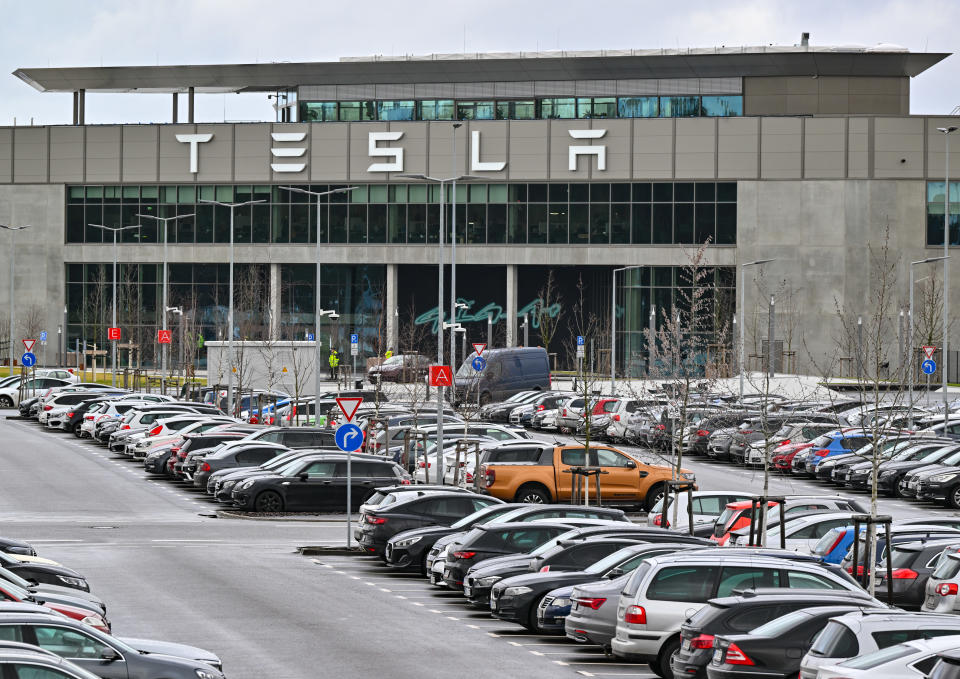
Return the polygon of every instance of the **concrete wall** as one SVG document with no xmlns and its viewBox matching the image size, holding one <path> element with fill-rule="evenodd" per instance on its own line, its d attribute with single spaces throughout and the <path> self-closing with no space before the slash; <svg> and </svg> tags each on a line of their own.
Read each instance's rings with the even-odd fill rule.
<svg viewBox="0 0 960 679">
<path fill-rule="evenodd" d="M 906 77 L 780 76 L 744 77 L 743 87 L 744 97 L 744 114 L 749 115 L 818 115 L 853 114 L 908 115 L 910 78 Z"/>
<path fill-rule="evenodd" d="M 315 391 L 314 369 L 315 343 L 303 341 L 253 342 L 235 342 L 234 349 L 235 360 L 231 363 L 226 341 L 210 341 L 205 343 L 207 351 L 207 371 L 209 384 L 227 384 L 230 367 L 242 365 L 243 387 L 269 388 L 294 395 L 298 390 L 301 396 L 313 396 Z M 235 373 L 234 387 L 239 383 Z M 322 367 L 326 371 L 326 362 Z"/>
</svg>

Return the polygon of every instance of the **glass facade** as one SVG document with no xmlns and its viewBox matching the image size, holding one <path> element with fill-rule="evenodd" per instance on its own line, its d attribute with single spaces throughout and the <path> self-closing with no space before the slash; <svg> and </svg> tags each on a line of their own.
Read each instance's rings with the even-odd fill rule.
<svg viewBox="0 0 960 679">
<path fill-rule="evenodd" d="M 743 116 L 743 95 L 679 96 L 595 97 L 552 97 L 524 100 L 455 100 L 353 101 L 299 101 L 299 118 L 300 122 L 420 120 L 484 120 L 503 119 L 518 120 L 596 118 L 692 117 Z"/>
<path fill-rule="evenodd" d="M 321 198 L 320 207 L 307 196 L 268 185 L 186 185 L 68 186 L 65 237 L 67 243 L 109 243 L 112 236 L 88 224 L 127 225 L 140 222 L 142 227 L 122 232 L 122 243 L 163 243 L 163 227 L 136 214 L 154 214 L 160 217 L 194 214 L 168 224 L 167 242 L 184 244 L 229 243 L 230 209 L 200 200 L 235 202 L 262 200 L 267 202 L 235 208 L 233 242 L 249 244 L 303 244 L 321 242 L 334 244 L 357 243 L 431 244 L 439 241 L 440 186 L 423 184 L 360 185 L 356 191 Z M 636 182 L 632 183 L 545 183 L 461 184 L 456 187 L 457 242 L 470 244 L 545 245 L 664 245 L 710 243 L 718 245 L 735 245 L 737 232 L 737 182 Z M 450 229 L 452 187 L 447 187 L 446 223 Z M 301 188 L 324 192 L 337 186 L 312 184 Z"/>
<path fill-rule="evenodd" d="M 944 181 L 927 182 L 927 194 L 926 198 L 927 208 L 926 244 L 930 246 L 943 245 L 944 239 Z M 960 245 L 960 182 L 950 181 L 949 208 L 949 245 L 954 246 Z"/>
</svg>

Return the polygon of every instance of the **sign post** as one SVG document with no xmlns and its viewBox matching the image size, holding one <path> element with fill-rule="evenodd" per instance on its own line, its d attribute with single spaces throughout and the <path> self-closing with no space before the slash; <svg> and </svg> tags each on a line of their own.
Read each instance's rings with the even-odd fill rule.
<svg viewBox="0 0 960 679">
<path fill-rule="evenodd" d="M 363 399 L 359 397 L 337 397 L 336 402 L 346 420 L 343 424 L 339 425 L 335 433 L 335 438 L 338 448 L 347 454 L 347 480 L 346 497 L 347 531 L 346 548 L 351 549 L 352 531 L 352 457 L 351 453 L 357 451 L 363 444 L 364 436 L 362 431 L 352 420 Z"/>
<path fill-rule="evenodd" d="M 45 348 L 47 343 L 47 331 L 41 331 L 39 339 L 41 344 L 42 350 L 42 360 L 41 362 L 43 366 L 46 366 L 45 352 Z"/>
<path fill-rule="evenodd" d="M 350 345 L 352 361 L 352 376 L 355 381 L 356 379 L 356 361 L 359 351 L 359 336 L 356 332 L 350 335 Z"/>
</svg>

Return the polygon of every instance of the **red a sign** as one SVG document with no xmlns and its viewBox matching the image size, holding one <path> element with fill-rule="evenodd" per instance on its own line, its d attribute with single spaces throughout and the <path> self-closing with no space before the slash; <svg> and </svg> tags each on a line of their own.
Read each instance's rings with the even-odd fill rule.
<svg viewBox="0 0 960 679">
<path fill-rule="evenodd" d="M 117 341 L 121 339 L 121 328 L 117 327 L 109 327 L 108 330 L 108 340 L 112 341 L 117 340 Z"/>
<path fill-rule="evenodd" d="M 157 339 L 158 343 L 165 344 L 171 344 L 172 340 L 172 330 L 161 330 L 163 329 L 157 331 Z"/>
<path fill-rule="evenodd" d="M 336 398 L 336 402 L 345 417 L 347 422 L 350 422 L 357 411 L 363 399 L 360 397 L 342 397 Z"/>
<path fill-rule="evenodd" d="M 477 356 L 481 356 L 486 347 L 486 343 L 473 343 L 472 345 L 474 349 Z"/>
<path fill-rule="evenodd" d="M 936 346 L 922 346 L 922 349 L 925 355 L 926 359 L 931 360 L 936 350 Z"/>
<path fill-rule="evenodd" d="M 430 385 L 436 387 L 449 387 L 453 385 L 452 374 L 452 368 L 448 365 L 431 365 L 429 368 L 429 377 Z"/>
</svg>

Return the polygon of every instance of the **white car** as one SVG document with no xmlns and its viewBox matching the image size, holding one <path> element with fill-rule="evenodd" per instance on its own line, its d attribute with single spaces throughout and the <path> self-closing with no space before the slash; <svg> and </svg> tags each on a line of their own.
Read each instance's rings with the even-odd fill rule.
<svg viewBox="0 0 960 679">
<path fill-rule="evenodd" d="M 751 493 L 736 491 L 720 491 L 696 491 L 692 492 L 694 526 L 705 524 L 713 526 L 720 515 L 725 509 L 727 504 L 735 502 L 749 501 L 752 497 Z M 688 495 L 685 491 L 676 496 L 671 495 L 659 500 L 647 515 L 647 524 L 652 527 L 671 527 L 677 530 L 686 531 L 689 527 L 688 509 L 689 505 Z M 672 525 L 674 510 L 673 506 L 675 496 L 677 500 L 677 526 Z M 666 524 L 663 514 L 666 501 Z"/>
<path fill-rule="evenodd" d="M 157 425 L 163 425 L 164 430 L 154 435 L 145 435 L 126 444 L 125 453 L 130 455 L 135 459 L 143 459 L 153 450 L 183 438 L 187 434 L 193 433 L 197 434 L 227 424 L 237 423 L 238 420 L 224 416 L 216 416 L 200 415 L 186 418 L 170 418 L 160 421 Z"/>
<path fill-rule="evenodd" d="M 792 518 L 788 514 L 785 529 L 785 549 L 811 555 L 822 537 L 835 528 L 847 526 L 852 524 L 852 512 L 825 512 Z M 778 522 L 767 530 L 765 544 L 770 547 L 779 548 L 781 544 L 780 539 L 781 526 L 779 524 L 779 516 L 774 510 L 768 514 L 768 523 Z M 738 536 L 736 542 L 737 546 L 746 546 L 749 542 L 749 533 Z"/>
<path fill-rule="evenodd" d="M 16 407 L 20 404 L 21 394 L 25 398 L 32 398 L 42 392 L 52 388 L 66 386 L 71 383 L 61 379 L 47 377 L 34 377 L 22 381 L 22 389 L 20 381 L 16 381 L 0 390 L 0 408 L 11 408 Z"/>
<path fill-rule="evenodd" d="M 922 638 L 884 648 L 835 665 L 831 665 L 820 668 L 817 679 L 925 679 L 942 652 L 960 649 L 960 636 L 949 635 L 926 639 Z"/>
</svg>

